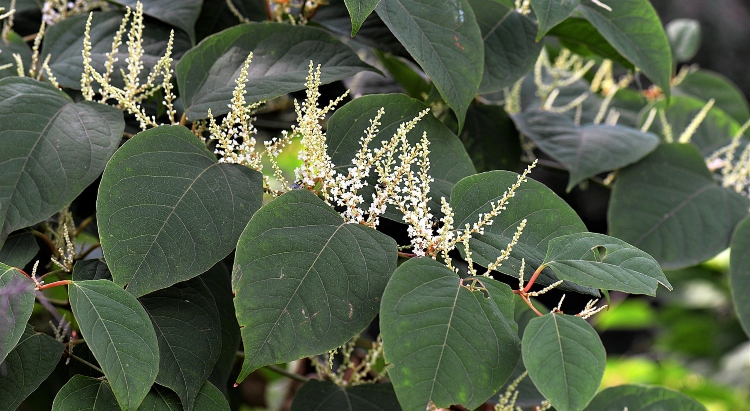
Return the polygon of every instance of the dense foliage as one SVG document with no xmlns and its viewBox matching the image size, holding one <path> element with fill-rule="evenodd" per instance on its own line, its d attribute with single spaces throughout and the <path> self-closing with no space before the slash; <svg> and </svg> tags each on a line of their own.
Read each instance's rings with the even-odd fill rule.
<svg viewBox="0 0 750 411">
<path fill-rule="evenodd" d="M 664 386 L 626 383 L 600 390 L 610 364 L 597 324 L 612 324 L 617 313 L 654 312 L 645 299 L 624 300 L 627 295 L 681 293 L 682 279 L 668 272 L 701 264 L 731 246 L 728 281 L 740 326 L 750 336 L 750 198 L 750 146 L 744 136 L 750 124 L 748 104 L 732 83 L 713 72 L 677 65 L 696 54 L 701 30 L 693 21 L 675 21 L 665 31 L 649 0 L 329 0 L 44 1 L 1 1 L 4 9 L 0 60 L 0 409 L 107 410 L 226 410 L 263 404 L 263 393 L 241 399 L 232 386 L 276 373 L 292 380 L 290 410 L 556 409 L 560 411 L 649 410 L 706 410 L 698 400 Z"/>
</svg>

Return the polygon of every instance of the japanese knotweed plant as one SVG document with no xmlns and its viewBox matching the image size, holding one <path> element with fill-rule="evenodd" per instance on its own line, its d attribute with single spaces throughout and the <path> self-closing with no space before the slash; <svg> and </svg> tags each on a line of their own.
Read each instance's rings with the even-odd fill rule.
<svg viewBox="0 0 750 411">
<path fill-rule="evenodd" d="M 710 259 L 748 210 L 746 127 L 723 120 L 722 101 L 678 96 L 695 71 L 682 71 L 673 78 L 670 45 L 649 1 L 268 1 L 257 11 L 245 1 L 44 1 L 38 33 L 26 40 L 13 32 L 12 11 L 0 44 L 0 410 L 17 408 L 31 394 L 32 399 L 48 396 L 52 408 L 229 410 L 234 386 L 248 384 L 267 370 L 305 384 L 289 386 L 292 410 L 637 409 L 657 397 L 684 409 L 701 409 L 692 399 L 661 387 L 624 385 L 599 392 L 607 353 L 589 318 L 607 307 L 597 298 L 609 292 L 654 295 L 659 284 L 672 289 L 662 270 Z M 575 210 L 542 181 L 537 166 L 569 173 L 566 191 L 585 194 L 592 183 L 611 191 L 609 235 L 589 231 Z M 353 96 L 363 94 L 361 71 L 390 71 L 408 94 L 366 94 L 352 99 L 348 92 L 329 97 L 324 85 L 353 77 Z M 731 218 L 705 221 L 701 239 L 692 234 L 686 210 L 730 210 Z M 360 55 L 333 35 L 336 12 L 349 12 Z M 365 20 L 375 9 L 377 28 L 392 39 L 368 37 Z M 659 240 L 668 231 L 685 228 L 663 249 Z M 730 134 L 719 138 L 705 127 L 727 124 Z M 655 84 L 647 90 L 638 89 L 645 75 Z M 542 42 L 549 35 L 571 50 Z M 563 296 L 541 304 L 553 291 Z M 304 90 L 298 102 L 287 95 Z M 388 52 L 410 57 L 406 63 Z"/>
</svg>

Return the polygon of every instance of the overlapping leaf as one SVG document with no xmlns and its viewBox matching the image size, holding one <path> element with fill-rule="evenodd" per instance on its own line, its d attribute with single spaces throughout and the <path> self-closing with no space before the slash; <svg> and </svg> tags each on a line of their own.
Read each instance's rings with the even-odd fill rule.
<svg viewBox="0 0 750 411">
<path fill-rule="evenodd" d="M 691 145 L 674 143 L 662 145 L 640 162 L 621 170 L 613 188 L 608 218 L 611 235 L 621 239 L 653 256 L 666 269 L 677 269 L 697 264 L 714 256 L 727 247 L 736 224 L 747 215 L 750 200 L 732 191 L 719 187 L 708 170 L 700 153 Z"/>
<path fill-rule="evenodd" d="M 0 64 L 3 68 L 0 71 L 0 78 L 18 75 L 18 64 L 14 57 L 16 53 L 21 59 L 24 70 L 29 70 L 31 66 L 32 53 L 31 49 L 21 36 L 11 31 L 6 39 L 0 39 Z"/>
<path fill-rule="evenodd" d="M 574 316 L 553 313 L 532 319 L 525 330 L 522 341 L 523 361 L 531 379 L 542 394 L 559 411 L 575 411 L 583 409 L 596 394 L 604 372 L 606 360 L 605 349 L 595 330 L 582 318 Z"/>
<path fill-rule="evenodd" d="M 23 334 L 27 323 L 32 313 L 34 302 L 34 286 L 31 280 L 26 277 L 16 269 L 0 262 L 0 364 L 16 345 Z"/>
<path fill-rule="evenodd" d="M 679 392 L 662 387 L 658 387 L 638 385 L 622 385 L 608 388 L 598 393 L 584 411 L 620 411 L 626 408 L 630 411 L 654 411 L 658 410 L 681 411 L 706 411 L 706 408 L 695 400 Z"/>
<path fill-rule="evenodd" d="M 69 288 L 70 304 L 83 336 L 105 374 L 120 407 L 125 410 L 135 410 L 149 391 L 156 378 L 159 368 L 159 347 L 154 329 L 148 315 L 137 299 L 111 281 L 100 279 L 73 282 Z"/>
<path fill-rule="evenodd" d="M 374 10 L 380 0 L 344 0 L 347 8 L 351 16 L 351 21 L 352 25 L 351 36 L 354 37 L 359 30 L 366 19 Z"/>
<path fill-rule="evenodd" d="M 466 124 L 460 136 L 461 141 L 479 172 L 495 170 L 507 170 L 514 171 L 519 169 L 522 149 L 518 134 L 512 121 L 502 106 L 474 104 L 468 109 Z"/>
<path fill-rule="evenodd" d="M 217 162 L 216 158 L 196 136 L 183 126 L 162 126 L 139 133 L 131 139 L 112 157 L 103 176 L 97 201 L 97 218 L 103 251 L 115 282 L 120 285 L 126 285 L 133 295 L 140 296 L 201 274 L 232 251 L 241 231 L 262 202 L 262 175 L 244 166 Z"/>
<path fill-rule="evenodd" d="M 734 118 L 736 122 L 743 123 L 750 118 L 750 110 L 747 100 L 737 86 L 721 74 L 707 70 L 701 69 L 691 72 L 682 79 L 673 89 L 674 95 L 685 95 L 706 102 L 713 98 L 715 101 L 714 107 L 719 108 Z"/>
<path fill-rule="evenodd" d="M 55 397 L 52 408 L 53 411 L 108 411 L 120 409 L 118 403 L 108 382 L 102 380 L 75 374 L 60 390 Z"/>
<path fill-rule="evenodd" d="M 208 37 L 182 57 L 176 68 L 177 83 L 186 109 L 187 117 L 192 120 L 206 118 L 209 108 L 214 116 L 227 113 L 230 100 L 242 67 L 249 53 L 254 52 L 253 62 L 249 65 L 246 87 L 246 100 L 250 102 L 274 98 L 304 88 L 304 79 L 307 75 L 310 62 L 321 65 L 321 80 L 324 84 L 350 77 L 361 70 L 375 70 L 361 61 L 353 51 L 328 33 L 313 27 L 272 23 L 254 23 L 234 27 Z"/>
<path fill-rule="evenodd" d="M 182 411 L 183 409 L 178 396 L 173 392 L 168 389 L 160 387 L 159 385 L 154 385 L 142 402 L 137 411 Z"/>
<path fill-rule="evenodd" d="M 488 278 L 479 277 L 482 290 L 471 291 L 461 283 L 470 284 L 470 279 L 464 280 L 440 263 L 428 258 L 417 258 L 405 262 L 396 270 L 384 293 L 380 313 L 385 360 L 392 365 L 389 374 L 401 406 L 406 410 L 424 410 L 431 400 L 437 407 L 448 407 L 453 404 L 461 404 L 471 409 L 476 408 L 496 393 L 511 374 L 519 359 L 517 326 L 513 318 L 513 295 L 509 286 Z"/>
<path fill-rule="evenodd" d="M 117 148 L 124 128 L 123 114 L 120 110 L 100 104 L 85 102 L 74 104 L 72 100 L 53 86 L 27 78 L 13 77 L 0 80 L 0 138 L 5 149 L 0 150 L 0 173 L 3 177 L 0 181 L 0 247 L 10 232 L 37 223 L 50 216 L 75 199 L 103 170 L 106 163 Z"/>
<path fill-rule="evenodd" d="M 639 160 L 655 149 L 659 142 L 658 137 L 651 133 L 644 133 L 628 127 L 598 124 L 577 125 L 565 115 L 539 110 L 529 110 L 513 116 L 519 131 L 533 140 L 539 148 L 564 165 L 571 173 L 566 191 L 572 190 L 579 182 L 605 171 L 614 170 L 633 163 Z"/>
<path fill-rule="evenodd" d="M 444 99 L 457 115 L 460 130 L 462 128 L 466 112 L 477 91 L 482 79 L 484 56 L 483 38 L 475 16 L 467 0 L 456 0 L 448 2 L 437 2 L 425 0 L 381 0 L 376 8 L 376 12 L 430 78 Z"/>
<path fill-rule="evenodd" d="M 73 269 L 72 278 L 74 281 L 103 279 L 112 280 L 111 272 L 105 262 L 101 259 L 92 259 L 90 260 L 83 260 L 76 262 Z"/>
<path fill-rule="evenodd" d="M 22 268 L 32 260 L 39 250 L 39 247 L 33 234 L 27 231 L 22 231 L 10 235 L 0 249 L 0 262 L 10 266 Z"/>
<path fill-rule="evenodd" d="M 620 64 L 626 68 L 633 69 L 633 64 L 629 60 L 621 55 L 597 30 L 591 23 L 582 18 L 571 17 L 565 20 L 550 30 L 547 34 L 557 37 L 561 44 L 575 53 L 582 56 L 593 57 L 598 56 L 610 59 Z"/>
<path fill-rule="evenodd" d="M 397 248 L 393 239 L 370 228 L 357 224 L 345 224 L 343 218 L 332 208 L 307 190 L 293 190 L 282 195 L 259 210 L 248 224 L 237 245 L 232 283 L 235 294 L 235 306 L 245 348 L 245 360 L 238 380 L 242 380 L 252 371 L 264 365 L 284 362 L 325 352 L 341 345 L 368 325 L 377 314 L 381 295 L 390 276 L 396 266 Z"/>
<path fill-rule="evenodd" d="M 731 245 L 730 264 L 730 281 L 733 301 L 736 313 L 746 334 L 750 337 L 750 293 L 746 292 L 750 289 L 750 217 L 745 217 L 737 226 L 734 233 Z"/>
<path fill-rule="evenodd" d="M 198 410 L 226 411 L 230 411 L 230 406 L 226 399 L 219 389 L 214 386 L 210 382 L 206 381 L 201 388 L 195 402 L 195 409 Z"/>
<path fill-rule="evenodd" d="M 14 411 L 26 397 L 36 390 L 39 386 L 53 371 L 64 349 L 64 345 L 48 335 L 34 333 L 30 326 L 26 326 L 22 337 L 14 349 L 10 352 L 0 368 L 0 411 Z"/>
<path fill-rule="evenodd" d="M 401 407 L 390 383 L 365 384 L 348 387 L 341 387 L 330 381 L 311 380 L 302 386 L 296 394 L 290 411 L 325 410 L 350 411 L 400 411 Z"/>
<path fill-rule="evenodd" d="M 181 0 L 176 2 L 172 0 L 114 0 L 114 2 L 135 9 L 137 2 L 140 1 L 143 6 L 143 14 L 153 17 L 180 29 L 187 33 L 192 43 L 195 43 L 195 25 L 201 10 L 202 0 Z"/>
<path fill-rule="evenodd" d="M 211 293 L 199 277 L 187 281 L 175 284 L 168 288 L 156 291 L 140 298 L 141 303 L 151 319 L 158 341 L 160 357 L 159 372 L 156 378 L 156 383 L 174 390 L 179 396 L 185 411 L 193 410 L 196 396 L 211 372 L 219 356 L 221 349 L 221 323 L 216 305 L 212 299 Z"/>
<path fill-rule="evenodd" d="M 539 27 L 536 39 L 537 41 L 541 40 L 550 29 L 569 17 L 580 3 L 580 0 L 531 0 L 531 5 L 537 17 Z"/>
</svg>

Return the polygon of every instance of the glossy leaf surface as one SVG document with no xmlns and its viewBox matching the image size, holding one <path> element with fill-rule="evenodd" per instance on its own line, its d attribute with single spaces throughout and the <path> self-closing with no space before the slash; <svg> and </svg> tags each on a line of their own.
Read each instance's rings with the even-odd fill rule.
<svg viewBox="0 0 750 411">
<path fill-rule="evenodd" d="M 478 276 L 484 289 L 471 291 L 462 285 L 462 279 L 439 262 L 428 258 L 414 258 L 399 266 L 385 290 L 380 312 L 380 323 L 386 362 L 392 364 L 389 374 L 401 406 L 406 410 L 423 410 L 431 400 L 438 407 L 448 407 L 452 404 L 461 404 L 471 409 L 476 408 L 497 392 L 515 368 L 519 358 L 517 326 L 513 318 L 513 295 L 509 286 L 488 278 Z"/>
<path fill-rule="evenodd" d="M 0 262 L 0 309 L 3 313 L 0 317 L 0 357 L 0 364 L 16 345 L 23 334 L 33 309 L 35 299 L 33 282 L 16 269 Z"/>
<path fill-rule="evenodd" d="M 264 365 L 285 362 L 325 352 L 341 345 L 368 325 L 377 314 L 382 293 L 391 274 L 396 267 L 397 249 L 393 239 L 370 228 L 357 224 L 346 224 L 337 212 L 308 190 L 293 190 L 282 195 L 259 210 L 248 224 L 237 245 L 232 282 L 235 295 L 234 301 L 245 349 L 245 360 L 238 380 L 242 380 L 252 371 Z"/>
<path fill-rule="evenodd" d="M 747 217 L 738 224 L 733 236 L 731 245 L 730 264 L 730 282 L 734 307 L 741 324 L 746 334 L 750 337 L 750 293 L 746 292 L 750 289 L 750 217 Z"/>
<path fill-rule="evenodd" d="M 679 392 L 662 387 L 635 385 L 620 385 L 605 389 L 597 394 L 585 411 L 620 411 L 626 408 L 630 411 L 657 411 L 661 410 L 678 411 L 703 411 L 707 409 L 695 400 Z"/>
<path fill-rule="evenodd" d="M 302 386 L 296 394 L 290 411 L 305 411 L 312 410 L 321 411 L 326 410 L 349 411 L 400 411 L 401 407 L 391 384 L 387 383 L 364 384 L 350 387 L 340 387 L 330 381 L 311 380 Z"/>
<path fill-rule="evenodd" d="M 262 202 L 262 178 L 260 173 L 243 166 L 217 162 L 216 158 L 196 136 L 183 126 L 160 126 L 138 134 L 121 147 L 109 163 L 100 184 L 97 202 L 97 217 L 103 252 L 116 283 L 127 288 L 136 297 L 200 275 L 232 251 L 242 230 Z"/>
</svg>

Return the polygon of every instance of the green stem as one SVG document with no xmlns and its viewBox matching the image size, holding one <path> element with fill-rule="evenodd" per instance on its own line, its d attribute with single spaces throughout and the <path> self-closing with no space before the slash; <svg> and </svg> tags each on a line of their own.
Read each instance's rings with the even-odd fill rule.
<svg viewBox="0 0 750 411">
<path fill-rule="evenodd" d="M 264 368 L 277 373 L 291 379 L 296 381 L 305 383 L 309 381 L 310 379 L 301 375 L 294 373 L 288 371 L 281 367 L 274 365 L 268 365 L 264 367 Z"/>
<path fill-rule="evenodd" d="M 93 364 L 69 352 L 68 355 L 72 358 L 79 362 L 86 365 L 99 372 L 103 375 L 105 375 L 104 371 L 100 368 Z"/>
</svg>

